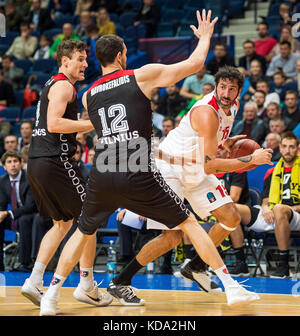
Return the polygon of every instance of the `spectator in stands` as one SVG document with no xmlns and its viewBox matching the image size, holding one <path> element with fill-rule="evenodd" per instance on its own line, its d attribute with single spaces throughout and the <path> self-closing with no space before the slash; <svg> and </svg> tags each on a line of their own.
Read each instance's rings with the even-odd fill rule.
<svg viewBox="0 0 300 336">
<path fill-rule="evenodd" d="M 81 142 L 82 148 L 82 154 L 81 159 L 84 163 L 85 164 L 87 163 L 88 153 L 89 149 L 87 145 L 87 142 L 86 137 L 87 139 L 87 134 L 83 133 L 77 133 L 76 139 L 80 144 Z"/>
<path fill-rule="evenodd" d="M 300 52 L 300 43 L 297 39 L 293 37 L 292 33 L 292 29 L 290 25 L 284 25 L 282 29 L 281 28 L 281 33 L 279 42 L 287 41 L 290 42 L 291 46 L 291 52 L 299 54 Z M 275 56 L 280 55 L 280 44 L 277 44 L 273 50 L 274 57 Z"/>
<path fill-rule="evenodd" d="M 22 159 L 22 169 L 25 169 L 23 170 L 27 171 L 28 157 L 29 150 L 30 146 L 30 144 L 26 144 L 28 145 L 23 146 L 20 152 Z"/>
<path fill-rule="evenodd" d="M 13 57 L 8 55 L 4 55 L 2 58 L 2 63 L 3 77 L 5 81 L 12 85 L 13 89 L 16 90 L 23 89 L 23 82 L 24 70 L 21 68 L 15 66 L 13 59 Z"/>
<path fill-rule="evenodd" d="M 27 59 L 33 56 L 38 44 L 38 40 L 36 36 L 31 36 L 31 33 L 30 28 L 28 23 L 22 23 L 20 26 L 20 36 L 16 37 L 13 42 L 9 49 L 6 52 L 7 55 L 11 55 L 19 59 Z"/>
<path fill-rule="evenodd" d="M 94 2 L 93 0 L 77 0 L 76 3 L 76 5 L 74 13 L 75 16 L 79 16 L 82 12 L 87 11 L 91 11 L 91 7 Z"/>
<path fill-rule="evenodd" d="M 255 48 L 254 42 L 250 40 L 246 40 L 243 44 L 243 46 L 244 56 L 240 57 L 239 60 L 239 67 L 243 67 L 246 71 L 246 76 L 250 76 L 250 65 L 253 60 L 257 60 L 261 63 L 262 69 L 263 74 L 265 74 L 266 68 L 266 61 L 264 57 L 256 53 Z"/>
<path fill-rule="evenodd" d="M 58 46 L 62 41 L 67 40 L 80 40 L 80 39 L 73 31 L 73 27 L 71 23 L 65 23 L 62 28 L 62 34 L 57 37 L 53 43 L 50 49 L 50 57 L 56 58 L 56 54 L 58 47 Z"/>
<path fill-rule="evenodd" d="M 207 62 L 206 66 L 207 70 L 210 74 L 214 76 L 217 72 L 219 68 L 224 66 L 227 65 L 231 66 L 235 66 L 235 62 L 233 57 L 227 53 L 227 49 L 225 44 L 221 43 L 216 43 L 214 47 L 214 57 L 213 57 Z"/>
<path fill-rule="evenodd" d="M 265 92 L 261 90 L 257 90 L 254 94 L 253 96 L 253 100 L 256 104 L 257 108 L 257 116 L 259 119 L 263 119 L 265 118 L 267 114 L 267 110 L 264 105 L 266 96 Z"/>
<path fill-rule="evenodd" d="M 30 27 L 33 31 L 37 31 L 41 34 L 46 30 L 51 29 L 54 25 L 54 24 L 51 18 L 50 12 L 45 8 L 41 8 L 41 1 L 39 0 L 32 0 L 32 9 L 29 14 L 29 18 L 28 21 L 30 25 Z"/>
<path fill-rule="evenodd" d="M 184 81 L 181 89 L 180 90 L 180 95 L 186 99 L 190 100 L 194 98 L 195 98 L 203 93 L 203 86 L 207 83 L 214 85 L 214 76 L 210 75 L 211 74 L 206 73 L 206 66 L 204 65 L 202 69 L 197 72 L 197 73 L 187 77 Z"/>
<path fill-rule="evenodd" d="M 275 230 L 275 236 L 279 250 L 279 262 L 275 271 L 270 276 L 276 278 L 284 278 L 289 276 L 289 249 L 290 231 L 300 231 L 300 202 L 298 189 L 300 182 L 300 158 L 297 152 L 299 144 L 299 139 L 291 132 L 287 132 L 281 136 L 280 150 L 282 157 L 275 167 L 270 168 L 267 172 L 264 179 L 263 196 L 262 206 L 250 207 L 242 205 L 237 205 L 237 207 L 242 219 L 242 224 L 248 227 L 248 229 L 258 232 L 263 232 Z M 243 234 L 240 230 L 240 237 L 240 241 L 243 241 Z M 237 233 L 234 230 L 233 234 Z"/>
<path fill-rule="evenodd" d="M 264 79 L 261 79 L 257 81 L 256 86 L 256 90 L 260 90 L 264 92 L 266 94 L 264 106 L 267 107 L 270 102 L 274 102 L 278 104 L 280 104 L 280 99 L 279 95 L 275 92 L 270 93 L 270 86 L 268 81 Z"/>
<path fill-rule="evenodd" d="M 22 16 L 22 17 L 27 19 L 29 15 L 31 7 L 31 3 L 29 1 L 23 0 L 13 0 L 14 6 L 15 4 L 16 9 Z"/>
<path fill-rule="evenodd" d="M 7 151 L 17 151 L 18 149 L 18 137 L 15 135 L 10 134 L 4 138 L 4 150 Z"/>
<path fill-rule="evenodd" d="M 88 152 L 88 155 L 87 164 L 91 164 L 92 166 L 94 158 L 95 154 L 95 150 L 94 148 L 90 148 Z"/>
<path fill-rule="evenodd" d="M 260 61 L 256 59 L 255 59 L 251 61 L 250 66 L 250 74 L 249 79 L 250 83 L 249 92 L 252 94 L 254 94 L 257 88 L 256 87 L 257 82 L 262 79 L 266 79 L 268 78 L 264 75 L 262 65 Z"/>
<path fill-rule="evenodd" d="M 87 47 L 87 51 L 88 57 L 91 57 L 94 62 L 95 68 L 98 70 L 102 69 L 101 68 L 99 63 L 97 59 L 95 54 L 96 44 L 97 41 L 100 36 L 99 34 L 99 30 L 97 25 L 93 23 L 88 26 L 87 29 L 88 37 L 83 41 L 86 43 Z"/>
<path fill-rule="evenodd" d="M 146 37 L 148 38 L 157 36 L 157 26 L 160 20 L 160 8 L 155 4 L 153 0 L 143 0 L 143 5 L 137 14 L 135 18 L 134 26 L 135 25 L 136 26 L 140 24 L 145 24 L 146 26 Z"/>
<path fill-rule="evenodd" d="M 108 12 L 109 13 L 114 13 L 118 12 L 119 5 L 118 0 L 96 0 L 98 1 L 94 1 L 89 9 L 92 13 L 95 13 L 92 15 L 97 15 L 98 12 L 100 8 L 105 8 Z"/>
<path fill-rule="evenodd" d="M 297 83 L 298 91 L 299 93 L 300 85 L 300 59 L 298 59 L 296 64 L 296 68 L 297 72 L 296 76 L 294 77 L 294 81 L 298 82 Z"/>
<path fill-rule="evenodd" d="M 99 9 L 97 17 L 97 23 L 99 30 L 99 34 L 101 35 L 116 34 L 116 26 L 114 22 L 110 20 L 108 11 L 107 10 L 107 9 L 102 7 L 102 8 Z"/>
<path fill-rule="evenodd" d="M 174 84 L 169 86 L 166 89 L 166 95 L 160 98 L 159 102 L 159 106 L 157 112 L 165 116 L 170 116 L 174 118 L 178 115 L 178 114 L 186 105 L 186 101 L 179 93 L 178 85 Z"/>
<path fill-rule="evenodd" d="M 174 118 L 170 117 L 165 117 L 162 123 L 162 132 L 158 131 L 156 136 L 159 137 L 161 143 L 164 139 L 168 134 L 171 130 L 175 128 L 175 122 Z"/>
<path fill-rule="evenodd" d="M 285 85 L 287 81 L 287 79 L 285 73 L 281 70 L 276 70 L 274 73 L 273 78 L 273 82 L 270 83 L 271 89 L 271 91 L 277 92 L 279 96 L 281 101 L 284 100 L 285 92 L 286 90 Z"/>
<path fill-rule="evenodd" d="M 248 138 L 253 140 L 260 144 L 263 142 L 264 138 L 264 124 L 262 120 L 258 118 L 257 117 L 257 107 L 255 103 L 253 102 L 247 102 L 244 106 L 243 116 L 243 120 L 238 121 L 235 125 L 232 130 L 232 134 L 235 135 L 245 134 Z"/>
<path fill-rule="evenodd" d="M 282 41 L 281 43 L 280 41 L 280 55 L 273 57 L 271 62 L 268 67 L 266 74 L 268 76 L 273 76 L 276 70 L 281 70 L 286 74 L 287 78 L 292 78 L 296 77 L 297 73 L 296 65 L 297 61 L 300 57 L 300 55 L 295 53 L 292 53 L 292 50 L 290 42 L 286 41 Z"/>
<path fill-rule="evenodd" d="M 45 35 L 41 35 L 40 37 L 40 41 L 39 42 L 40 48 L 37 49 L 33 57 L 33 60 L 46 59 L 48 59 L 50 56 L 50 46 L 51 40 L 49 36 Z"/>
<path fill-rule="evenodd" d="M 278 41 L 274 38 L 269 36 L 269 27 L 267 23 L 265 22 L 261 22 L 263 23 L 259 23 L 257 29 L 259 38 L 256 40 L 254 42 L 256 53 L 260 55 L 265 57 L 268 64 L 271 60 L 272 56 L 271 52 L 276 45 Z"/>
<path fill-rule="evenodd" d="M 251 204 L 248 181 L 247 176 L 247 172 L 234 172 L 230 173 L 224 173 L 216 174 L 216 176 L 222 183 L 234 203 L 245 204 L 250 206 Z M 235 244 L 234 253 L 237 261 L 233 268 L 230 272 L 233 276 L 249 276 L 250 274 L 246 262 L 246 256 L 244 255 L 243 244 L 240 246 L 237 244 Z M 223 148 L 219 148 L 217 154 L 217 158 L 227 158 L 228 152 Z M 236 230 L 241 230 L 241 226 L 237 226 Z M 232 242 L 234 244 L 234 236 Z"/>
<path fill-rule="evenodd" d="M 89 171 L 88 169 L 85 165 L 81 158 L 82 158 L 83 152 L 83 147 L 81 143 L 77 141 L 77 146 L 76 151 L 73 157 L 74 161 L 75 160 L 79 167 L 83 177 L 86 183 L 88 180 L 89 175 Z"/>
<path fill-rule="evenodd" d="M 16 100 L 13 88 L 11 84 L 5 80 L 4 79 L 4 74 L 2 69 L 0 69 L 0 110 L 7 107 L 11 106 L 15 104 Z"/>
<path fill-rule="evenodd" d="M 286 125 L 284 120 L 279 116 L 280 117 L 275 117 L 270 120 L 269 123 L 269 132 L 274 133 L 278 133 L 280 136 L 286 129 Z"/>
<path fill-rule="evenodd" d="M 300 110 L 298 102 L 298 96 L 296 91 L 287 90 L 285 94 L 284 103 L 282 114 L 283 117 L 288 118 L 292 121 L 290 123 L 288 126 L 287 130 L 293 130 L 297 125 L 300 121 Z"/>
<path fill-rule="evenodd" d="M 0 245 L 2 251 L 3 241 L 3 235 L 4 229 L 9 227 L 11 229 L 20 233 L 19 261 L 21 264 L 19 271 L 30 272 L 32 265 L 31 253 L 32 251 L 32 223 L 37 210 L 33 196 L 27 179 L 26 172 L 22 168 L 22 160 L 21 155 L 14 151 L 8 151 L 2 156 L 1 161 L 4 168 L 8 173 L 0 178 L 0 228 L 1 232 L 0 237 Z M 8 205 L 11 204 L 11 210 L 8 210 Z"/>
<path fill-rule="evenodd" d="M 71 1 L 69 0 L 49 0 L 47 9 L 50 14 L 53 21 L 56 19 L 61 17 L 66 14 L 73 14 L 73 6 Z"/>
<path fill-rule="evenodd" d="M 279 9 L 279 13 L 280 19 L 278 20 L 277 27 L 277 31 L 280 32 L 281 32 L 283 27 L 287 25 L 291 26 L 293 23 L 292 19 L 290 15 L 290 5 L 286 3 L 281 3 Z"/>
<path fill-rule="evenodd" d="M 6 2 L 5 7 L 5 11 L 6 27 L 6 31 L 18 31 L 21 23 L 22 23 L 23 19 L 21 13 L 18 12 L 13 2 Z"/>
<path fill-rule="evenodd" d="M 75 30 L 75 34 L 82 40 L 88 39 L 89 37 L 88 29 L 89 25 L 93 24 L 91 13 L 87 11 L 83 11 L 80 15 L 80 23 L 76 26 Z"/>
<path fill-rule="evenodd" d="M 22 148 L 26 145 L 30 144 L 31 142 L 33 127 L 32 123 L 29 121 L 23 120 L 21 123 L 20 128 L 20 132 L 21 136 L 18 139 L 18 152 L 21 152 Z"/>
<path fill-rule="evenodd" d="M 265 132 L 265 134 L 268 134 L 270 131 L 269 126 L 270 120 L 278 117 L 281 118 L 281 106 L 276 103 L 273 102 L 269 103 L 266 109 L 266 115 L 263 120 L 264 124 Z"/>
<path fill-rule="evenodd" d="M 271 161 L 277 161 L 280 159 L 281 155 L 280 151 L 279 146 L 281 139 L 280 135 L 277 133 L 270 133 L 266 136 L 265 141 L 265 148 L 270 148 L 273 150 L 272 157 Z"/>
</svg>

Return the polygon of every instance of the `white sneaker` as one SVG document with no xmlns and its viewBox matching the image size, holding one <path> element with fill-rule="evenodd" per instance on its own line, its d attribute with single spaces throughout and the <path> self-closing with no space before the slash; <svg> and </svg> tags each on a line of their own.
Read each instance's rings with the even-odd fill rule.
<svg viewBox="0 0 300 336">
<path fill-rule="evenodd" d="M 54 316 L 60 312 L 60 310 L 57 305 L 58 303 L 58 298 L 48 298 L 45 296 L 43 296 L 41 300 L 40 307 L 40 316 Z"/>
<path fill-rule="evenodd" d="M 92 291 L 88 292 L 82 289 L 80 285 L 80 283 L 77 287 L 73 294 L 73 297 L 77 300 L 81 302 L 97 306 L 106 306 L 110 304 L 113 300 L 113 298 L 111 295 L 104 293 L 99 289 L 96 281 L 94 281 L 94 287 Z"/>
<path fill-rule="evenodd" d="M 41 299 L 44 293 L 43 287 L 41 286 L 35 286 L 30 279 L 31 278 L 27 278 L 21 289 L 21 294 L 31 301 L 34 304 L 38 306 L 40 306 Z"/>
<path fill-rule="evenodd" d="M 259 295 L 257 293 L 251 292 L 247 290 L 241 285 L 236 281 L 234 281 L 235 285 L 227 287 L 225 290 L 228 305 L 231 306 L 235 306 L 245 304 L 249 304 L 255 301 L 260 299 Z"/>
</svg>

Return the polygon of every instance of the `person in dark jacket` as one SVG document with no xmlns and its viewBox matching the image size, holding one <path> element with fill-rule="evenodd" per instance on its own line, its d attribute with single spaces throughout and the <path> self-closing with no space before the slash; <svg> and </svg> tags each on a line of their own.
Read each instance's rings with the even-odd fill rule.
<svg viewBox="0 0 300 336">
<path fill-rule="evenodd" d="M 235 66 L 234 58 L 230 55 L 227 52 L 226 45 L 222 43 L 216 43 L 214 47 L 214 57 L 212 58 L 208 61 L 206 66 L 207 70 L 211 75 L 215 75 L 220 67 L 227 65 L 231 66 Z"/>
</svg>

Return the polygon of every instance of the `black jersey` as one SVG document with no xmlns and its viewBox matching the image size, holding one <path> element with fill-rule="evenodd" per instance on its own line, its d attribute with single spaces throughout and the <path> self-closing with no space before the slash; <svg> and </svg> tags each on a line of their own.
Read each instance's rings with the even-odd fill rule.
<svg viewBox="0 0 300 336">
<path fill-rule="evenodd" d="M 149 99 L 144 94 L 140 89 L 136 81 L 134 70 L 117 70 L 98 79 L 87 92 L 87 107 L 90 119 L 97 133 L 98 141 L 95 150 L 95 162 L 97 169 L 103 172 L 149 171 L 151 166 L 152 113 Z"/>
<path fill-rule="evenodd" d="M 70 158 L 76 153 L 76 133 L 65 134 L 53 133 L 48 132 L 47 121 L 47 113 L 49 101 L 47 96 L 52 85 L 61 80 L 69 80 L 64 74 L 60 73 L 48 79 L 43 89 L 41 96 L 37 106 L 35 125 L 32 136 L 32 139 L 29 151 L 29 158 L 62 156 Z M 74 87 L 74 101 L 68 104 L 63 117 L 68 119 L 77 120 L 79 112 L 78 102 L 76 89 Z"/>
</svg>

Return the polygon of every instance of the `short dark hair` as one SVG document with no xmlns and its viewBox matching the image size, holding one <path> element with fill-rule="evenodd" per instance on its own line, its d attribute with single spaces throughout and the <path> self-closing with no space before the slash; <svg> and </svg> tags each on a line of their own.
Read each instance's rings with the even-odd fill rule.
<svg viewBox="0 0 300 336">
<path fill-rule="evenodd" d="M 284 138 L 285 139 L 294 139 L 296 142 L 297 148 L 299 145 L 300 141 L 298 137 L 291 131 L 288 131 L 281 134 L 281 144 Z"/>
<path fill-rule="evenodd" d="M 261 25 L 262 25 L 266 26 L 269 31 L 269 26 L 267 22 L 266 23 L 265 21 L 260 23 L 256 26 L 259 27 Z"/>
<path fill-rule="evenodd" d="M 7 151 L 2 155 L 1 160 L 3 166 L 5 165 L 6 161 L 9 157 L 13 157 L 18 159 L 20 163 L 21 161 L 22 163 L 22 158 L 20 154 L 16 151 Z"/>
<path fill-rule="evenodd" d="M 59 44 L 57 52 L 57 61 L 59 68 L 62 64 L 62 57 L 65 56 L 71 59 L 72 55 L 77 51 L 81 52 L 85 50 L 86 49 L 86 45 L 83 41 L 75 40 L 64 40 Z"/>
<path fill-rule="evenodd" d="M 171 121 L 174 127 L 175 125 L 175 119 L 172 117 L 168 116 L 164 118 L 162 122 L 163 123 L 166 121 Z"/>
<path fill-rule="evenodd" d="M 291 43 L 289 41 L 283 40 L 285 41 L 281 41 L 279 44 L 281 45 L 279 46 L 284 45 L 288 45 L 291 50 Z"/>
<path fill-rule="evenodd" d="M 227 79 L 231 81 L 232 81 L 236 80 L 238 84 L 239 89 L 241 89 L 243 87 L 244 81 L 244 75 L 236 68 L 232 66 L 228 66 L 226 65 L 223 67 L 219 68 L 219 69 L 215 76 L 215 79 L 216 87 L 219 83 L 220 79 Z"/>
<path fill-rule="evenodd" d="M 256 87 L 257 85 L 257 84 L 262 83 L 268 84 L 267 85 L 269 88 L 269 82 L 267 80 L 263 79 L 260 79 L 256 82 Z"/>
<path fill-rule="evenodd" d="M 260 90 L 256 90 L 254 94 L 258 92 L 259 93 L 263 94 L 265 98 L 266 94 L 264 91 Z"/>
<path fill-rule="evenodd" d="M 298 97 L 298 95 L 296 91 L 292 90 L 288 90 L 285 92 L 285 96 L 284 97 L 285 99 L 288 94 L 293 94 L 297 99 Z"/>
<path fill-rule="evenodd" d="M 24 124 L 30 124 L 30 125 L 33 130 L 33 125 L 31 121 L 29 120 L 22 120 L 20 126 L 20 127 Z"/>
<path fill-rule="evenodd" d="M 101 65 L 105 67 L 109 64 L 113 63 L 118 53 L 120 52 L 122 53 L 124 49 L 124 40 L 120 37 L 116 35 L 109 34 L 103 36 L 97 40 L 96 45 L 95 53 L 96 57 Z"/>
<path fill-rule="evenodd" d="M 252 44 L 253 48 L 255 46 L 253 41 L 248 39 L 249 40 L 245 40 L 243 43 L 243 45 L 248 44 Z"/>
</svg>

